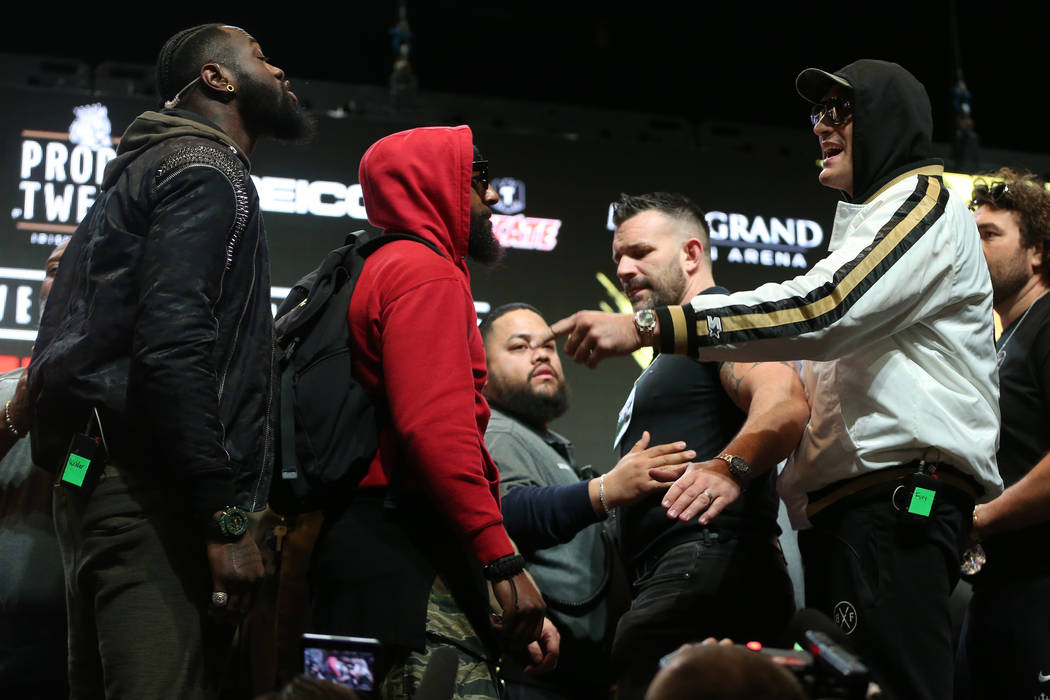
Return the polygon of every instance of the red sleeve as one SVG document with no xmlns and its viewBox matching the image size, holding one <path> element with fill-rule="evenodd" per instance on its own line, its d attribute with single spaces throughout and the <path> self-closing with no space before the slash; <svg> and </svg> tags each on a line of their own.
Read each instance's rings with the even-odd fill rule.
<svg viewBox="0 0 1050 700">
<path fill-rule="evenodd" d="M 442 514 L 483 565 L 515 551 L 503 527 L 498 495 L 498 472 L 491 468 L 476 415 L 476 388 L 470 338 L 476 323 L 472 300 L 462 281 L 449 276 L 422 282 L 384 303 L 380 312 L 382 366 L 390 413 L 405 461 L 414 467 L 414 476 Z"/>
</svg>

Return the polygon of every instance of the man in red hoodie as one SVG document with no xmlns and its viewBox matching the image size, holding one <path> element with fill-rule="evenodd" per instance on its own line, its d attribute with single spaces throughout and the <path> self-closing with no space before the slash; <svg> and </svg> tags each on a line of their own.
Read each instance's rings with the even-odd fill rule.
<svg viewBox="0 0 1050 700">
<path fill-rule="evenodd" d="M 497 697 L 494 668 L 498 652 L 497 630 L 505 644 L 521 648 L 540 639 L 544 605 L 503 527 L 496 467 L 482 442 L 490 411 L 481 391 L 486 379 L 486 364 L 470 288 L 465 256 L 484 263 L 497 261 L 502 251 L 491 230 L 489 207 L 497 198 L 488 185 L 487 163 L 473 146 L 469 127 L 412 129 L 380 139 L 362 158 L 359 177 L 370 222 L 387 233 L 408 233 L 428 241 L 399 240 L 383 246 L 369 257 L 354 292 L 348 312 L 355 377 L 376 399 L 379 449 L 351 502 L 327 509 L 312 565 L 313 624 L 321 632 L 379 638 L 389 659 L 383 695 L 410 698 L 434 649 L 452 645 L 459 658 L 455 697 Z M 486 579 L 502 611 L 490 613 Z M 536 651 L 540 663 L 554 651 Z"/>
</svg>

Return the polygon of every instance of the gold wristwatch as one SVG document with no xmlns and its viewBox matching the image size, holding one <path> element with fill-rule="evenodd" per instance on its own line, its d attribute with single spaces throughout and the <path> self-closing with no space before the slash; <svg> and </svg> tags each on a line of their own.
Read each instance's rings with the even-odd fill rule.
<svg viewBox="0 0 1050 700">
<path fill-rule="evenodd" d="M 725 462 L 732 477 L 742 489 L 747 485 L 751 477 L 751 466 L 746 460 L 738 456 L 723 452 L 715 457 Z"/>
</svg>

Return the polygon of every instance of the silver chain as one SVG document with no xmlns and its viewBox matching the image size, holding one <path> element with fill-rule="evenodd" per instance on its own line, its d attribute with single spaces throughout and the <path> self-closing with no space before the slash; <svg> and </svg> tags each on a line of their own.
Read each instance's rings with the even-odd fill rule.
<svg viewBox="0 0 1050 700">
<path fill-rule="evenodd" d="M 1011 327 L 1009 335 L 997 351 L 997 368 L 1001 366 L 1005 359 L 1007 346 L 1016 334 L 1028 314 L 1035 305 L 1046 293 L 1046 291 L 1027 308 L 1018 321 Z"/>
</svg>

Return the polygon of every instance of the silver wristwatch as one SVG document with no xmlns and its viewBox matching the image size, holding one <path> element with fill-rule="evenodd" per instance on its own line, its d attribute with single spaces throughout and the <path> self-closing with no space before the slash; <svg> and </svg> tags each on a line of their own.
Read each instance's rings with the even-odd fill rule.
<svg viewBox="0 0 1050 700">
<path fill-rule="evenodd" d="M 644 346 L 653 346 L 657 324 L 657 316 L 655 311 L 651 309 L 644 309 L 637 311 L 634 315 L 634 322 L 635 326 Z"/>
</svg>

